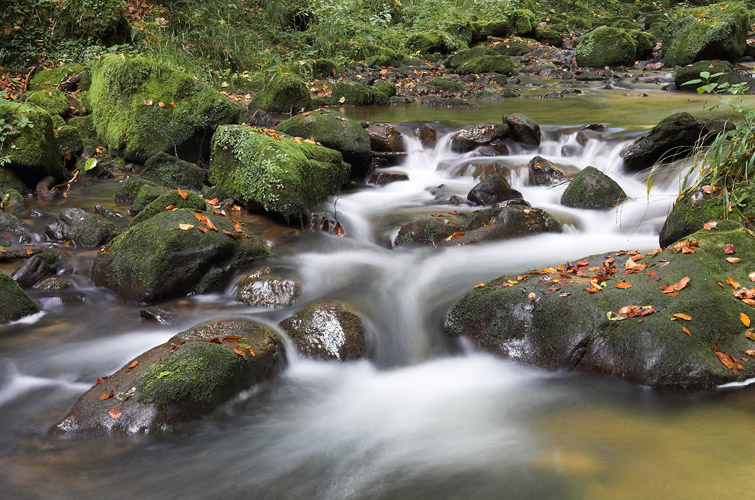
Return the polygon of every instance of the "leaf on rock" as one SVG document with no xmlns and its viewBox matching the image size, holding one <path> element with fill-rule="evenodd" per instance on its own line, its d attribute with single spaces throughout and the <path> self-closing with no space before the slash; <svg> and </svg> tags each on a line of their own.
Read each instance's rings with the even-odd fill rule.
<svg viewBox="0 0 755 500">
<path fill-rule="evenodd" d="M 755 357 L 755 350 L 749 349 L 750 350 L 746 350 L 745 352 L 748 356 Z"/>
<path fill-rule="evenodd" d="M 742 322 L 745 327 L 749 327 L 751 322 L 751 321 L 748 315 L 744 313 L 740 313 L 740 321 Z"/>
<path fill-rule="evenodd" d="M 671 285 L 666 285 L 661 287 L 660 291 L 665 294 L 669 294 L 669 295 L 677 293 L 683 289 L 688 286 L 689 282 L 691 281 L 689 277 L 684 277 L 678 282 Z"/>
<path fill-rule="evenodd" d="M 724 366 L 732 370 L 740 370 L 744 367 L 733 357 L 720 350 L 718 343 L 714 343 L 714 351 L 716 355 Z"/>
<path fill-rule="evenodd" d="M 139 362 L 135 360 L 127 366 L 127 371 L 132 369 L 136 367 L 139 363 Z"/>
<path fill-rule="evenodd" d="M 695 253 L 695 249 L 691 247 L 683 247 L 681 251 L 682 251 L 683 254 L 693 254 Z"/>
<path fill-rule="evenodd" d="M 182 223 L 183 224 L 179 224 L 179 229 L 186 231 L 193 229 L 195 226 L 190 224 L 186 224 Z"/>
<path fill-rule="evenodd" d="M 106 400 L 113 397 L 114 393 L 114 390 L 112 390 L 108 393 L 105 393 L 100 395 L 99 398 L 101 400 Z"/>
<path fill-rule="evenodd" d="M 455 232 L 452 234 L 443 241 L 451 241 L 452 239 L 464 236 L 465 233 L 463 232 Z"/>
<path fill-rule="evenodd" d="M 740 284 L 732 280 L 732 278 L 728 277 L 727 278 L 727 283 L 733 287 L 736 290 L 740 288 Z"/>
<path fill-rule="evenodd" d="M 691 337 L 692 336 L 690 330 L 686 327 L 683 326 L 683 329 L 684 333 Z"/>
<path fill-rule="evenodd" d="M 745 332 L 745 336 L 749 339 L 755 341 L 755 329 L 751 328 L 747 328 L 749 329 Z"/>
<path fill-rule="evenodd" d="M 483 282 L 484 283 L 480 283 L 474 286 L 474 288 L 480 288 L 485 287 L 486 284 Z"/>
<path fill-rule="evenodd" d="M 633 305 L 628 305 L 619 309 L 618 313 L 627 317 L 643 317 L 658 311 L 660 310 L 657 307 L 650 305 L 645 306 Z"/>
<path fill-rule="evenodd" d="M 627 289 L 632 287 L 632 284 L 623 281 L 619 281 L 616 285 L 616 288 L 623 289 Z"/>
<path fill-rule="evenodd" d="M 675 313 L 674 315 L 673 313 L 673 318 L 676 318 L 681 319 L 687 321 L 691 321 L 692 319 L 692 317 L 686 314 L 680 313 Z"/>
<path fill-rule="evenodd" d="M 735 245 L 731 244 L 727 244 L 724 249 L 724 252 L 727 254 L 733 254 L 737 252 Z"/>
<path fill-rule="evenodd" d="M 709 230 L 715 229 L 717 225 L 717 221 L 712 220 L 707 222 L 706 222 L 703 227 L 704 229 Z"/>
<path fill-rule="evenodd" d="M 188 196 L 188 194 L 183 190 L 179 187 L 177 190 L 178 194 L 182 197 L 180 198 L 186 199 Z"/>
<path fill-rule="evenodd" d="M 733 257 L 727 257 L 726 259 L 729 263 L 734 264 L 740 263 L 742 259 Z"/>
<path fill-rule="evenodd" d="M 225 337 L 224 338 L 223 340 L 227 342 L 235 342 L 242 339 L 242 337 L 241 336 L 233 335 L 229 335 Z"/>
<path fill-rule="evenodd" d="M 243 237 L 242 235 L 231 232 L 224 229 L 223 231 L 222 229 L 222 233 L 235 239 L 241 241 L 243 241 Z"/>
<path fill-rule="evenodd" d="M 235 346 L 233 350 L 236 354 L 244 358 L 246 357 L 245 350 L 238 346 Z"/>
<path fill-rule="evenodd" d="M 109 416 L 114 419 L 118 419 L 121 417 L 122 413 L 123 412 L 119 409 L 113 408 L 108 411 L 108 416 Z"/>
</svg>

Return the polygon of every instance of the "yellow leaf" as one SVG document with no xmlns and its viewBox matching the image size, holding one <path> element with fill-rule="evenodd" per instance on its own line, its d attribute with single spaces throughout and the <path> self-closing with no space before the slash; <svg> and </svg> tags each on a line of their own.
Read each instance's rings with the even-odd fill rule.
<svg viewBox="0 0 755 500">
<path fill-rule="evenodd" d="M 185 231 L 193 229 L 196 226 L 189 224 L 179 224 L 179 227 L 180 229 Z"/>
<path fill-rule="evenodd" d="M 740 313 L 740 319 L 742 323 L 743 323 L 745 327 L 749 327 L 751 322 L 749 316 L 744 313 Z"/>
</svg>

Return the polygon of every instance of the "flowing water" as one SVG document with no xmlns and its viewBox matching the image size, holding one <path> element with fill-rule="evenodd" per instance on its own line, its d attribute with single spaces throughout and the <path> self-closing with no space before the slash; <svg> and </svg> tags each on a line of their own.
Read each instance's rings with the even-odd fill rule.
<svg viewBox="0 0 755 500">
<path fill-rule="evenodd" d="M 679 107 L 679 97 L 652 97 L 623 122 L 626 100 L 559 100 L 550 116 L 538 115 L 546 137 L 537 151 L 510 145 L 511 156 L 496 158 L 510 165 L 510 181 L 532 205 L 552 212 L 564 222 L 564 233 L 446 249 L 391 247 L 399 225 L 416 217 L 460 208 L 446 204 L 451 194 L 463 197 L 478 180 L 461 174 L 470 158 L 450 152 L 445 139 L 434 150 L 423 150 L 417 140 L 407 136 L 408 158 L 394 170 L 406 173 L 410 180 L 381 186 L 357 186 L 322 207 L 337 210 L 348 235 L 302 234 L 249 215 L 244 221 L 277 246 L 278 262 L 296 270 L 303 292 L 295 307 L 272 311 L 237 304 L 232 284 L 224 293 L 190 297 L 165 303 L 175 320 L 168 326 L 141 323 L 138 305 L 126 305 L 89 282 L 89 268 L 95 252 L 63 248 L 76 288 L 61 297 L 30 292 L 44 307 L 45 313 L 0 329 L 0 490 L 5 498 L 78 498 L 439 499 L 549 499 L 740 498 L 750 496 L 755 483 L 749 467 L 755 455 L 749 439 L 755 392 L 748 387 L 703 394 L 662 394 L 613 379 L 528 367 L 476 351 L 464 343 L 450 340 L 443 331 L 443 315 L 453 301 L 479 282 L 596 253 L 627 249 L 656 249 L 659 229 L 679 187 L 679 169 L 659 174 L 649 196 L 644 175 L 625 174 L 618 154 L 636 129 L 648 128 L 637 117 L 651 112 L 661 118 Z M 289 368 L 277 379 L 240 396 L 210 416 L 172 430 L 148 435 L 46 438 L 46 431 L 98 377 L 114 372 L 135 356 L 198 322 L 246 316 L 273 325 L 307 303 L 324 299 L 347 300 L 364 318 L 372 351 L 369 361 L 342 363 L 303 360 L 289 344 Z M 592 165 L 618 180 L 631 199 L 617 209 L 605 212 L 568 209 L 558 204 L 563 188 L 526 187 L 526 163 L 536 154 L 579 168 Z M 350 110 L 352 116 L 405 124 L 407 131 L 424 120 L 449 129 L 464 123 L 495 121 L 513 109 L 500 104 L 469 112 L 402 109 Z M 115 182 L 78 184 L 66 199 L 37 207 L 33 227 L 42 227 L 62 205 L 91 209 L 97 202 L 112 205 Z M 597 121 L 610 125 L 603 139 L 592 139 L 583 147 L 574 145 L 577 126 Z M 562 146 L 575 146 L 577 155 L 562 157 Z M 583 107 L 593 101 L 601 104 L 592 111 Z"/>
</svg>

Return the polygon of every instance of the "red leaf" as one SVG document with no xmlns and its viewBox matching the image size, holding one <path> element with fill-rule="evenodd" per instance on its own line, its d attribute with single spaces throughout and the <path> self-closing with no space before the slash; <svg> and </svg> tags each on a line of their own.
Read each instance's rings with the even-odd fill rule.
<svg viewBox="0 0 755 500">
<path fill-rule="evenodd" d="M 114 393 L 114 392 L 112 389 L 109 393 L 105 393 L 99 396 L 100 401 L 101 400 L 105 400 L 110 398 L 113 397 Z"/>
<path fill-rule="evenodd" d="M 221 344 L 222 342 L 220 338 L 213 338 L 208 342 L 216 344 Z"/>
<path fill-rule="evenodd" d="M 665 294 L 670 294 L 678 292 L 687 287 L 690 281 L 691 281 L 689 277 L 684 277 L 678 282 L 672 285 L 661 286 L 661 292 Z"/>
<path fill-rule="evenodd" d="M 122 413 L 123 412 L 119 409 L 113 408 L 108 411 L 108 416 L 109 416 L 114 419 L 117 419 L 121 417 Z"/>
<path fill-rule="evenodd" d="M 704 224 L 704 229 L 708 230 L 715 229 L 717 225 L 717 222 L 712 220 Z"/>
<path fill-rule="evenodd" d="M 733 254 L 737 252 L 735 245 L 731 244 L 727 244 L 724 249 L 724 252 L 727 254 Z"/>
</svg>

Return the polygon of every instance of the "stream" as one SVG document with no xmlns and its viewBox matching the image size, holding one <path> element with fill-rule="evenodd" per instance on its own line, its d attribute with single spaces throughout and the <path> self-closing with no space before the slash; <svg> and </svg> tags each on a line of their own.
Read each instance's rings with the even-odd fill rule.
<svg viewBox="0 0 755 500">
<path fill-rule="evenodd" d="M 475 110 L 432 109 L 419 106 L 345 109 L 352 119 L 393 122 L 408 132 L 429 121 L 445 131 L 480 122 L 499 122 L 502 113 L 522 112 L 540 122 L 545 139 L 537 150 L 509 144 L 510 155 L 497 158 L 511 166 L 510 182 L 532 206 L 549 211 L 565 222 L 564 232 L 448 249 L 391 247 L 400 224 L 431 213 L 475 208 L 447 205 L 450 195 L 464 197 L 478 181 L 463 171 L 470 158 L 450 151 L 446 135 L 433 150 L 423 150 L 418 140 L 406 135 L 408 158 L 389 170 L 406 173 L 410 180 L 380 186 L 356 185 L 322 206 L 325 211 L 336 209 L 347 236 L 299 232 L 247 213 L 242 220 L 277 249 L 275 263 L 294 270 L 301 283 L 301 296 L 293 307 L 275 310 L 252 308 L 235 301 L 234 280 L 223 293 L 186 297 L 159 305 L 174 317 L 168 325 L 141 322 L 140 305 L 124 304 L 106 290 L 93 286 L 88 275 L 96 251 L 59 247 L 76 288 L 53 296 L 30 290 L 45 312 L 0 329 L 0 490 L 4 498 L 56 499 L 187 498 L 325 499 L 553 499 L 746 498 L 755 487 L 751 466 L 755 453 L 748 439 L 755 402 L 755 389 L 744 387 L 704 393 L 660 393 L 611 378 L 529 367 L 474 350 L 443 333 L 443 316 L 451 304 L 474 285 L 504 274 L 514 274 L 608 251 L 656 249 L 660 229 L 680 187 L 681 165 L 658 173 L 649 195 L 645 175 L 625 173 L 618 153 L 635 135 L 676 110 L 700 111 L 705 98 L 630 88 L 631 96 L 600 91 L 556 100 L 520 99 L 486 104 Z M 237 317 L 251 318 L 273 326 L 306 304 L 323 299 L 346 300 L 364 319 L 371 351 L 368 360 L 343 363 L 306 360 L 287 341 L 289 368 L 278 378 L 243 394 L 206 418 L 166 431 L 145 435 L 48 438 L 46 432 L 99 377 L 114 372 L 137 355 L 198 323 Z M 558 163 L 584 168 L 591 164 L 616 180 L 631 199 L 607 212 L 570 209 L 558 204 L 565 185 L 550 188 L 525 186 L 527 162 L 538 154 Z M 23 218 L 40 234 L 61 207 L 92 209 L 99 203 L 127 212 L 112 201 L 118 182 L 88 181 L 75 185 L 67 197 L 45 204 L 29 202 L 36 216 Z M 578 128 L 593 122 L 605 123 L 609 127 L 582 147 L 575 144 Z M 578 151 L 574 156 L 561 156 L 564 145 Z M 22 263 L 1 265 L 9 273 Z"/>
</svg>

